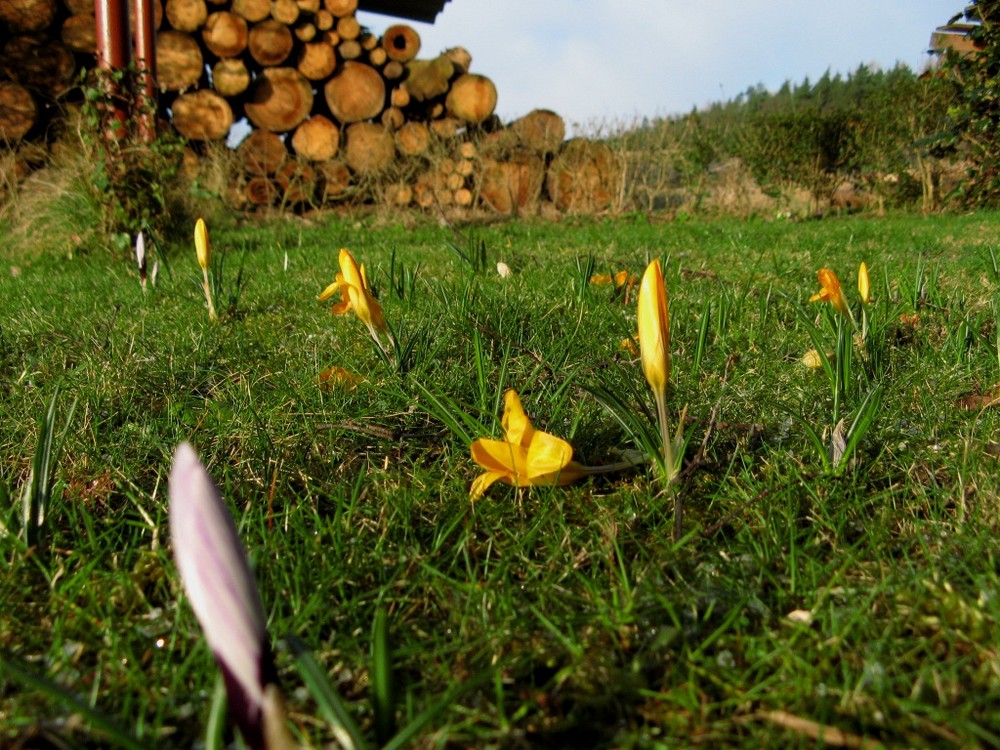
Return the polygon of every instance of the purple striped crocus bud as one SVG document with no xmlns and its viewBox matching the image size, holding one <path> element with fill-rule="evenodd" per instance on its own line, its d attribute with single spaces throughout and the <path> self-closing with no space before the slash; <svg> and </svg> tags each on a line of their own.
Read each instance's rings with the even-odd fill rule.
<svg viewBox="0 0 1000 750">
<path fill-rule="evenodd" d="M 170 532 L 175 559 L 185 591 L 224 677 L 230 713 L 252 750 L 272 750 L 295 747 L 284 724 L 284 711 L 274 712 L 272 705 L 278 687 L 266 630 L 262 602 L 234 523 L 215 484 L 200 462 L 193 448 L 186 441 L 176 448 L 169 480 L 169 510 Z"/>
<path fill-rule="evenodd" d="M 141 287 L 145 289 L 147 277 L 147 269 L 144 234 L 140 231 L 137 236 L 135 251 L 136 259 L 140 277 Z"/>
</svg>

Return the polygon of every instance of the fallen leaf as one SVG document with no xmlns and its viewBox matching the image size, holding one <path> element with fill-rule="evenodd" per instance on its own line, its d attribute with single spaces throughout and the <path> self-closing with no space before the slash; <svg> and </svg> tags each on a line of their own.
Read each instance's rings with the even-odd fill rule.
<svg viewBox="0 0 1000 750">
<path fill-rule="evenodd" d="M 968 410 L 980 410 L 992 407 L 1000 404 L 1000 382 L 989 391 L 983 394 L 971 394 L 960 399 L 957 403 L 957 407 Z"/>
<path fill-rule="evenodd" d="M 810 610 L 796 609 L 786 615 L 786 620 L 797 624 L 810 625 L 814 619 Z"/>
<path fill-rule="evenodd" d="M 860 750 L 884 750 L 885 746 L 881 742 L 844 731 L 785 711 L 776 710 L 758 712 L 745 717 L 738 717 L 738 721 L 745 723 L 756 720 L 761 720 L 773 723 L 786 729 L 832 747 L 856 748 Z"/>
<path fill-rule="evenodd" d="M 841 419 L 834 428 L 831 435 L 829 451 L 831 466 L 835 468 L 839 466 L 841 460 L 846 450 L 845 424 L 844 419 Z"/>
</svg>

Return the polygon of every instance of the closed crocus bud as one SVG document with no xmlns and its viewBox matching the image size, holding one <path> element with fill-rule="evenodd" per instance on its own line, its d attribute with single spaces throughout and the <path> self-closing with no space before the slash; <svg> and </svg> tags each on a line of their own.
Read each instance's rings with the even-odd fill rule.
<svg viewBox="0 0 1000 750">
<path fill-rule="evenodd" d="M 858 273 L 858 290 L 863 304 L 867 305 L 870 301 L 870 281 L 868 269 L 866 263 L 862 262 L 860 265 Z"/>
<path fill-rule="evenodd" d="M 659 260 L 654 260 L 648 266 L 643 276 L 638 295 L 638 322 L 640 351 L 643 370 L 647 380 L 654 393 L 665 394 L 671 368 L 669 330 L 669 317 L 666 292 Z"/>
<path fill-rule="evenodd" d="M 145 279 L 146 275 L 145 241 L 143 232 L 140 231 L 137 236 L 135 251 L 136 259 L 138 268 L 143 279 Z"/>
<path fill-rule="evenodd" d="M 194 235 L 197 259 L 199 265 L 203 270 L 208 271 L 210 260 L 210 246 L 207 227 L 202 217 L 197 219 Z"/>
<path fill-rule="evenodd" d="M 273 750 L 295 747 L 287 729 L 268 640 L 262 603 L 234 523 L 215 485 L 189 444 L 183 442 L 176 450 L 169 479 L 169 510 L 170 532 L 176 564 L 189 601 L 224 677 L 230 712 L 248 745 L 254 750 Z"/>
</svg>

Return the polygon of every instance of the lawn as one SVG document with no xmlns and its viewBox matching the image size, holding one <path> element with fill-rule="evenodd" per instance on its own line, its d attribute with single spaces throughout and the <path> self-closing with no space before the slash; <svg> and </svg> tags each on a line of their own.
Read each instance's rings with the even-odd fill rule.
<svg viewBox="0 0 1000 750">
<path fill-rule="evenodd" d="M 0 553 L 0 746 L 48 735 L 72 747 L 107 747 L 118 730 L 145 747 L 192 747 L 205 738 L 217 669 L 177 577 L 167 525 L 167 479 L 175 446 L 189 440 L 221 490 L 254 565 L 294 729 L 310 747 L 328 746 L 335 738 L 284 639 L 305 642 L 368 739 L 375 743 L 369 685 L 372 626 L 377 610 L 387 612 L 400 727 L 444 696 L 447 707 L 416 734 L 416 747 L 816 747 L 1000 747 L 1000 568 L 997 560 L 1000 348 L 1000 215 L 979 215 L 848 217 L 805 222 L 696 220 L 656 223 L 642 216 L 449 228 L 429 223 L 404 227 L 367 217 L 211 226 L 218 322 L 208 320 L 193 244 L 159 249 L 157 282 L 142 292 L 134 262 L 114 253 L 71 256 L 58 249 L 27 257 L 0 246 Z M 642 270 L 661 258 L 670 305 L 672 371 L 667 405 L 674 423 L 686 405 L 684 470 L 669 489 L 653 462 L 558 487 L 516 488 L 497 483 L 473 503 L 471 440 L 500 437 L 505 390 L 516 389 L 536 428 L 570 441 L 581 464 L 606 465 L 645 449 L 640 435 L 655 432 L 655 406 L 638 357 L 621 344 L 636 332 L 636 289 L 589 283 L 592 275 Z M 333 316 L 317 296 L 333 279 L 341 246 L 361 261 L 399 345 L 381 354 L 355 315 Z M 44 525 L 24 529 L 20 502 L 50 402 L 61 441 Z M 869 348 L 849 330 L 839 348 L 831 332 L 844 323 L 828 303 L 811 301 L 821 266 L 836 271 Z M 831 465 L 835 409 L 849 428 L 875 390 L 862 437 Z M 855 364 L 836 401 L 828 374 L 801 361 L 818 344 L 832 368 L 847 355 Z M 854 284 L 862 260 L 871 268 L 872 302 L 863 309 Z M 674 538 L 674 497 L 685 505 L 682 535 Z"/>
</svg>

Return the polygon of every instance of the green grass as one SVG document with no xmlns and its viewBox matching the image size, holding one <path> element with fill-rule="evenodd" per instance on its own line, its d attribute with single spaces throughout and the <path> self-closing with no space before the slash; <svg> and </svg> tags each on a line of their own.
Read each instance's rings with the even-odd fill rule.
<svg viewBox="0 0 1000 750">
<path fill-rule="evenodd" d="M 139 737 L 142 746 L 189 747 L 202 736 L 217 670 L 180 588 L 167 537 L 166 479 L 174 446 L 191 440 L 224 493 L 255 565 L 273 637 L 293 634 L 308 644 L 368 735 L 374 737 L 368 676 L 372 622 L 379 606 L 387 609 L 403 724 L 459 683 L 494 670 L 419 737 L 419 747 L 813 747 L 819 725 L 890 747 L 990 747 L 1000 745 L 1000 588 L 998 557 L 997 410 L 959 409 L 960 400 L 998 382 L 997 321 L 1000 279 L 992 260 L 1000 216 L 850 218 L 801 223 L 714 221 L 652 223 L 641 217 L 469 228 L 463 241 L 439 226 L 393 227 L 362 221 L 209 228 L 231 290 L 241 262 L 245 280 L 234 308 L 213 325 L 207 318 L 192 246 L 169 248 L 156 287 L 143 297 L 131 261 L 99 255 L 69 257 L 57 249 L 28 259 L 0 249 L 0 491 L 0 517 L 14 535 L 42 418 L 57 387 L 56 425 L 77 402 L 56 469 L 45 546 L 26 551 L 13 536 L 0 537 L 0 663 L 23 664 Z M 672 414 L 688 404 L 689 464 L 707 434 L 704 452 L 682 483 L 686 537 L 672 541 L 672 504 L 650 468 L 529 492 L 498 484 L 473 506 L 467 488 L 478 472 L 467 450 L 477 422 L 498 438 L 503 389 L 516 388 L 536 426 L 569 440 L 583 464 L 609 463 L 633 443 L 587 388 L 603 386 L 654 411 L 639 363 L 618 346 L 635 328 L 635 303 L 584 281 L 590 257 L 596 272 L 641 271 L 652 257 L 663 258 L 672 319 Z M 852 465 L 831 477 L 790 409 L 822 431 L 831 411 L 825 376 L 800 365 L 821 308 L 808 302 L 820 265 L 837 271 L 851 300 L 857 265 L 870 264 L 876 296 L 889 319 L 884 402 Z M 314 298 L 333 277 L 341 245 L 366 265 L 387 319 L 412 346 L 403 368 L 382 361 L 356 317 L 334 317 Z M 109 741 L 92 723 L 68 720 L 77 708 L 0 671 L 0 745 L 47 730 L 80 748 Z M 318 747 L 332 740 L 286 651 L 277 656 L 295 725 Z M 318 374 L 335 364 L 365 377 L 357 389 L 319 387 Z M 486 271 L 478 274 L 447 243 L 486 247 Z M 499 259 L 514 268 L 507 280 L 492 270 Z M 704 311 L 712 314 L 694 367 Z M 811 612 L 811 625 L 788 619 L 796 609 Z"/>
</svg>

